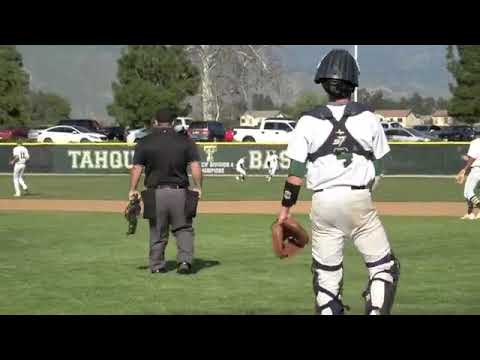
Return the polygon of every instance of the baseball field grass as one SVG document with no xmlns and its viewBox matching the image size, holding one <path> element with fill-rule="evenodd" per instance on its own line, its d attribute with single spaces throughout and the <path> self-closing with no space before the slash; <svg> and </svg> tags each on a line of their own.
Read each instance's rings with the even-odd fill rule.
<svg viewBox="0 0 480 360">
<path fill-rule="evenodd" d="M 31 194 L 29 198 L 36 199 L 85 199 L 108 200 L 124 200 L 128 191 L 129 180 L 127 176 L 31 176 L 27 174 L 26 181 L 30 188 Z M 463 187 L 458 185 L 450 178 L 384 178 L 375 195 L 375 201 L 414 202 L 435 202 L 446 201 L 459 202 L 463 201 Z M 246 183 L 240 183 L 232 177 L 206 177 L 204 183 L 204 200 L 208 201 L 233 200 L 278 200 L 284 185 L 285 178 L 274 178 L 271 183 L 267 183 L 265 178 L 249 178 Z M 0 198 L 11 198 L 13 194 L 12 176 L 0 176 Z M 301 194 L 300 200 L 307 200 L 312 196 L 308 191 L 304 190 Z"/>
<path fill-rule="evenodd" d="M 310 252 L 308 248 L 298 257 L 284 262 L 274 258 L 271 249 L 269 227 L 272 220 L 271 216 L 227 215 L 201 215 L 197 220 L 197 232 L 195 274 L 187 278 L 174 273 L 175 242 L 172 238 L 167 253 L 172 271 L 161 275 L 152 275 L 147 270 L 147 228 L 145 222 L 140 224 L 137 235 L 126 239 L 126 222 L 120 215 L 108 214 L 45 213 L 35 212 L 0 212 L 0 314 L 311 314 L 313 307 L 310 268 Z M 384 222 L 402 266 L 402 272 L 394 314 L 480 314 L 480 284 L 479 280 L 480 227 L 477 222 L 464 222 L 451 218 L 432 218 L 384 217 Z M 366 271 L 359 256 L 350 244 L 346 245 L 344 302 L 353 308 L 348 314 L 363 314 L 363 303 L 361 296 L 366 280 Z M 304 224 L 308 225 L 308 217 L 299 217 Z"/>
</svg>

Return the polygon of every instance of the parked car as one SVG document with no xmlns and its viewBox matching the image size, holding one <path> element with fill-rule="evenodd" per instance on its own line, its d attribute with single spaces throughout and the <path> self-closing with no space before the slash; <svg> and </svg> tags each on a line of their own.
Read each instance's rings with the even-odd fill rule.
<svg viewBox="0 0 480 360">
<path fill-rule="evenodd" d="M 480 137 L 480 127 L 474 127 L 474 130 L 476 138 Z"/>
<path fill-rule="evenodd" d="M 287 143 L 290 138 L 292 132 L 295 128 L 297 122 L 287 119 L 267 119 L 262 121 L 258 127 L 248 128 L 250 127 L 238 128 L 234 129 L 235 135 L 234 140 L 240 142 L 257 142 L 280 143 Z"/>
<path fill-rule="evenodd" d="M 392 129 L 396 129 L 403 128 L 403 126 L 398 122 L 381 122 L 382 126 L 384 129 L 385 130 Z"/>
<path fill-rule="evenodd" d="M 124 127 L 116 126 L 114 127 L 108 127 L 104 128 L 106 132 L 106 135 L 108 140 L 112 140 L 125 141 L 125 129 Z"/>
<path fill-rule="evenodd" d="M 126 133 L 126 142 L 129 144 L 134 144 L 136 143 L 141 139 L 145 137 L 150 134 L 150 129 L 148 128 L 138 128 L 140 129 L 136 129 L 128 130 Z"/>
<path fill-rule="evenodd" d="M 473 140 L 476 136 L 473 127 L 466 125 L 460 125 L 458 126 L 453 126 L 447 127 L 441 130 L 438 134 L 439 139 L 446 141 L 464 141 L 469 142 Z"/>
<path fill-rule="evenodd" d="M 51 125 L 47 125 L 43 126 L 37 126 L 33 128 L 31 128 L 28 132 L 28 136 L 27 134 L 28 139 L 37 140 L 37 139 L 41 132 L 53 126 Z"/>
<path fill-rule="evenodd" d="M 432 138 L 413 129 L 407 128 L 400 129 L 390 129 L 385 131 L 386 136 L 389 141 L 395 141 L 416 142 L 427 142 L 432 141 Z"/>
<path fill-rule="evenodd" d="M 91 132 L 91 130 L 77 126 L 54 126 L 43 131 L 38 135 L 37 141 L 43 143 L 78 143 L 97 142 L 101 142 L 106 140 L 106 136 L 95 132 Z"/>
<path fill-rule="evenodd" d="M 0 130 L 0 139 L 12 139 L 23 138 L 27 138 L 28 134 L 28 129 L 23 127 L 6 127 L 1 129 Z"/>
<path fill-rule="evenodd" d="M 216 121 L 195 121 L 190 124 L 188 131 L 188 133 L 194 141 L 224 141 L 226 131 L 223 123 Z"/>
<path fill-rule="evenodd" d="M 434 134 L 438 134 L 442 129 L 441 127 L 433 125 L 416 125 L 418 126 L 414 126 L 413 129 L 425 134 L 429 135 Z"/>
<path fill-rule="evenodd" d="M 225 139 L 223 139 L 227 142 L 233 142 L 235 134 L 234 130 L 232 129 L 227 129 L 225 133 Z"/>
<path fill-rule="evenodd" d="M 179 133 L 183 131 L 188 131 L 189 128 L 193 120 L 192 118 L 184 117 L 179 117 L 174 120 L 173 125 L 175 131 Z"/>
<path fill-rule="evenodd" d="M 76 126 L 81 127 L 90 131 L 93 132 L 101 133 L 102 134 L 107 135 L 108 132 L 102 127 L 98 121 L 89 119 L 67 119 L 59 121 L 57 125 L 64 125 L 78 127 Z"/>
</svg>

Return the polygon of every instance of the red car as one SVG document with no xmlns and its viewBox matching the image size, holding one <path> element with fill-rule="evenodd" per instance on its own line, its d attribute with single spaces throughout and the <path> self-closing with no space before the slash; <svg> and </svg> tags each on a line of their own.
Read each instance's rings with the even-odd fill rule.
<svg viewBox="0 0 480 360">
<path fill-rule="evenodd" d="M 0 139 L 6 139 L 23 138 L 27 138 L 28 136 L 28 129 L 20 127 L 16 128 L 12 127 L 10 127 L 6 128 L 0 129 Z"/>
<path fill-rule="evenodd" d="M 232 142 L 234 139 L 234 135 L 235 135 L 233 130 L 231 129 L 227 129 L 225 133 L 225 138 L 223 139 L 227 142 Z"/>
</svg>

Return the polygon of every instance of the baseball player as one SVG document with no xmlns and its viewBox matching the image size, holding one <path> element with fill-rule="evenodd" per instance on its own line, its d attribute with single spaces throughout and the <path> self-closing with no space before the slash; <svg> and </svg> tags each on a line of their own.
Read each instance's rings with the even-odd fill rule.
<svg viewBox="0 0 480 360">
<path fill-rule="evenodd" d="M 369 315 L 379 315 L 390 314 L 393 304 L 400 273 L 400 265 L 393 253 L 385 231 L 372 202 L 371 193 L 377 185 L 381 175 L 375 164 L 391 150 L 378 117 L 368 108 L 362 104 L 351 102 L 351 96 L 358 85 L 359 69 L 355 60 L 346 50 L 333 50 L 320 62 L 314 82 L 322 85 L 329 96 L 329 103 L 304 114 L 299 121 L 288 146 L 287 156 L 292 160 L 284 191 L 279 219 L 280 224 L 287 219 L 291 208 L 296 204 L 305 174 L 307 188 L 314 192 L 310 217 L 312 224 L 312 248 L 313 262 L 312 267 L 316 315 L 343 315 L 345 307 L 342 301 L 343 273 L 343 252 L 345 239 L 350 239 L 363 257 L 369 276 L 367 288 L 363 294 L 366 303 L 365 312 Z"/>
<path fill-rule="evenodd" d="M 467 156 L 467 161 L 466 165 L 459 173 L 456 177 L 457 183 L 462 184 L 465 182 L 464 195 L 467 202 L 468 209 L 466 215 L 461 218 L 464 220 L 471 220 L 480 219 L 480 213 L 478 213 L 476 217 L 474 213 L 474 208 L 480 209 L 480 198 L 475 193 L 475 188 L 480 182 L 480 139 L 476 139 L 471 142 Z M 465 183 L 466 176 L 467 178 Z"/>
<path fill-rule="evenodd" d="M 236 166 L 236 170 L 240 175 L 236 177 L 236 179 L 242 181 L 240 182 L 245 182 L 246 180 L 246 174 L 247 176 L 245 165 L 246 158 L 244 157 L 243 157 L 237 162 Z"/>
<path fill-rule="evenodd" d="M 30 158 L 27 148 L 23 146 L 21 141 L 18 141 L 13 150 L 13 155 L 9 164 L 14 166 L 13 175 L 13 181 L 15 192 L 14 197 L 21 197 L 21 193 L 20 186 L 26 194 L 28 192 L 28 188 L 24 181 L 23 177 L 27 162 Z"/>
<path fill-rule="evenodd" d="M 278 168 L 278 156 L 274 151 L 270 151 L 268 156 L 267 158 L 268 174 L 267 178 L 267 182 L 271 182 L 272 178 L 275 174 Z"/>
</svg>

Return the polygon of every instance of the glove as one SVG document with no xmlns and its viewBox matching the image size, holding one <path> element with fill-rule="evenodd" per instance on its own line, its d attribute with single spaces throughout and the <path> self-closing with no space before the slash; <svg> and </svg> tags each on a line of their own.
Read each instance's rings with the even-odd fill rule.
<svg viewBox="0 0 480 360">
<path fill-rule="evenodd" d="M 124 215 L 128 223 L 128 227 L 127 236 L 131 235 L 135 235 L 137 226 L 138 220 L 138 216 L 139 216 L 141 212 L 141 208 L 140 199 L 138 195 L 134 195 L 130 201 L 129 202 L 125 210 Z"/>
<path fill-rule="evenodd" d="M 465 182 L 466 174 L 466 172 L 463 168 L 456 176 L 456 182 L 461 185 Z"/>
<path fill-rule="evenodd" d="M 272 244 L 275 255 L 282 259 L 292 257 L 302 250 L 309 242 L 309 235 L 301 225 L 297 221 L 292 218 L 288 218 L 280 225 L 277 220 L 272 226 Z"/>
</svg>

